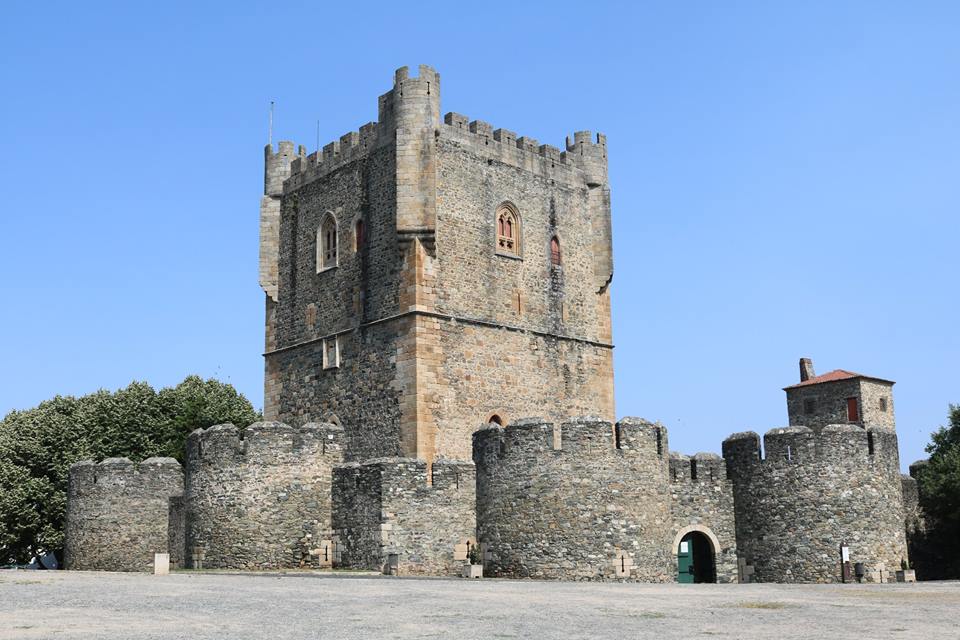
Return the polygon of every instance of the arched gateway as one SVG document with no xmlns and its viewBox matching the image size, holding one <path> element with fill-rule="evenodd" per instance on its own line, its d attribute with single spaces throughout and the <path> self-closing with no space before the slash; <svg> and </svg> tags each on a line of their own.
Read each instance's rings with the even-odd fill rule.
<svg viewBox="0 0 960 640">
<path fill-rule="evenodd" d="M 673 551 L 677 559 L 677 579 L 679 583 L 713 583 L 717 582 L 716 569 L 716 554 L 720 546 L 716 535 L 708 528 L 701 525 L 690 525 L 678 531 L 673 544 Z"/>
</svg>

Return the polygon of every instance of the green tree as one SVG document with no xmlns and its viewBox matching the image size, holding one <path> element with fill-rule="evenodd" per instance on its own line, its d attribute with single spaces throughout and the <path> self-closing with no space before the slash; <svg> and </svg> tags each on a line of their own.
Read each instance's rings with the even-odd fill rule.
<svg viewBox="0 0 960 640">
<path fill-rule="evenodd" d="M 124 457 L 137 461 L 153 456 L 172 456 L 183 462 L 185 436 L 192 430 L 228 422 L 243 427 L 261 418 L 249 401 L 230 385 L 190 375 L 177 386 L 156 391 L 147 383 L 135 382 L 113 393 L 103 390 L 81 397 L 57 396 L 29 410 L 10 412 L 0 423 L 0 563 L 11 561 L 25 562 L 39 551 L 59 550 L 62 546 L 68 472 L 70 465 L 79 460 Z"/>
<path fill-rule="evenodd" d="M 919 471 L 917 478 L 921 506 L 923 510 L 928 532 L 925 543 L 931 547 L 941 566 L 936 568 L 939 577 L 960 577 L 960 405 L 950 405 L 948 425 L 941 427 L 931 435 L 931 444 L 925 449 L 930 455 L 929 461 Z"/>
</svg>

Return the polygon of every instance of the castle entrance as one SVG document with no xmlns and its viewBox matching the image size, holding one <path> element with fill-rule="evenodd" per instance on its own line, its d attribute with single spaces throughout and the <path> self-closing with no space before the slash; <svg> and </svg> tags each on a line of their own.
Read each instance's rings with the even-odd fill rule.
<svg viewBox="0 0 960 640">
<path fill-rule="evenodd" d="M 716 583 L 715 553 L 710 538 L 701 531 L 690 531 L 681 538 L 676 549 L 679 583 Z"/>
</svg>

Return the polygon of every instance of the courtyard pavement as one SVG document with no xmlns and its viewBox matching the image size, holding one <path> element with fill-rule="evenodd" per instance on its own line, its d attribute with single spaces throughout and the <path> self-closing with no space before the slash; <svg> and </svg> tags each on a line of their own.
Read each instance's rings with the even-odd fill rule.
<svg viewBox="0 0 960 640">
<path fill-rule="evenodd" d="M 15 638 L 229 639 L 506 638 L 656 638 L 660 640 L 706 636 L 725 638 L 825 639 L 830 638 L 960 638 L 960 582 L 883 585 L 704 585 L 546 582 L 528 581 L 394 578 L 370 575 L 306 573 L 243 574 L 182 572 L 163 577 L 140 574 L 27 571 L 0 571 L 0 639 Z"/>
</svg>

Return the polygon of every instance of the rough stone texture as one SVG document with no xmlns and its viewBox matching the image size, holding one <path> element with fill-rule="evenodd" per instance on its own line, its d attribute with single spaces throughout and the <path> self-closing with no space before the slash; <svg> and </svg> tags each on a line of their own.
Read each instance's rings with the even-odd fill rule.
<svg viewBox="0 0 960 640">
<path fill-rule="evenodd" d="M 733 493 L 732 483 L 728 480 L 724 460 L 712 453 L 697 453 L 692 458 L 671 452 L 669 460 L 669 475 L 674 537 L 674 546 L 678 545 L 680 537 L 689 531 L 699 531 L 711 538 L 717 583 L 739 582 L 739 578 Z M 674 567 L 676 576 L 676 558 Z"/>
<path fill-rule="evenodd" d="M 865 377 L 786 388 L 789 424 L 808 427 L 818 430 L 828 425 L 848 423 L 847 417 L 847 398 L 857 398 L 860 415 L 860 420 L 852 423 L 865 427 L 895 429 L 892 383 Z M 809 415 L 804 409 L 805 400 L 813 400 L 815 409 Z M 881 398 L 886 400 L 886 410 L 881 408 Z"/>
<path fill-rule="evenodd" d="M 476 520 L 475 508 L 476 490 L 476 475 L 473 463 L 438 459 L 432 464 L 432 484 L 428 484 L 428 471 L 425 461 L 407 458 L 388 458 L 337 466 L 334 471 L 333 500 L 333 521 L 338 565 L 346 568 L 384 570 L 391 554 L 397 555 L 399 574 L 458 575 L 464 560 L 455 558 L 455 547 L 475 540 Z"/>
<path fill-rule="evenodd" d="M 96 465 L 90 461 L 78 462 L 71 466 L 69 476 L 65 536 L 65 568 L 74 570 L 151 571 L 155 553 L 168 553 L 168 520 L 169 498 L 182 494 L 184 485 L 183 473 L 178 462 L 171 458 L 150 458 L 136 465 L 127 458 L 109 458 Z"/>
<path fill-rule="evenodd" d="M 415 79 L 405 67 L 396 72 L 393 89 L 379 98 L 379 120 L 305 158 L 293 153 L 293 143 L 281 143 L 281 152 L 267 154 L 268 195 L 276 192 L 270 178 L 288 172 L 280 197 L 277 244 L 265 233 L 261 255 L 277 255 L 277 296 L 267 286 L 265 417 L 298 424 L 335 415 L 346 430 L 345 455 L 351 461 L 386 456 L 470 459 L 472 429 L 495 414 L 503 421 L 547 408 L 553 421 L 586 412 L 614 419 L 609 291 L 612 269 L 609 190 L 606 181 L 606 137 L 577 131 L 563 151 L 453 113 L 440 122 L 440 77 L 432 68 L 421 66 Z M 516 207 L 522 220 L 519 257 L 504 257 L 495 251 L 495 211 L 507 200 Z M 316 273 L 317 228 L 328 213 L 338 220 L 338 266 Z M 323 368 L 323 342 L 339 339 L 341 360 L 339 368 Z M 562 266 L 550 265 L 550 238 L 561 241 Z M 364 221 L 366 242 L 356 250 L 356 221 Z"/>
<path fill-rule="evenodd" d="M 624 419 L 615 426 L 597 418 L 584 418 L 563 424 L 559 432 L 563 448 L 555 448 L 554 425 L 541 419 L 520 420 L 502 428 L 491 425 L 474 434 L 474 459 L 477 466 L 477 500 L 478 540 L 486 547 L 486 574 L 496 576 L 586 580 L 619 579 L 659 582 L 676 580 L 667 460 L 667 435 L 664 427 L 636 419 Z"/>
<path fill-rule="evenodd" d="M 774 429 L 764 436 L 765 457 L 761 455 L 759 435 L 752 432 L 734 434 L 723 442 L 723 453 L 734 488 L 738 550 L 742 559 L 754 567 L 756 580 L 764 582 L 837 582 L 841 580 L 840 544 L 849 545 L 851 563 L 863 562 L 870 573 L 881 569 L 893 573 L 907 556 L 904 532 L 902 492 L 896 433 L 888 429 L 868 429 L 846 424 L 830 425 L 817 432 L 802 426 Z"/>
<path fill-rule="evenodd" d="M 168 524 L 168 546 L 170 566 L 175 569 L 181 569 L 186 567 L 185 561 L 186 553 L 186 502 L 183 495 L 173 496 L 169 499 Z"/>
<path fill-rule="evenodd" d="M 194 568 L 275 568 L 320 565 L 317 549 L 329 534 L 331 514 L 331 482 L 333 466 L 342 461 L 343 430 L 335 424 L 309 424 L 296 428 L 273 422 L 251 424 L 242 434 L 232 425 L 220 425 L 192 432 L 187 439 L 187 468 L 185 496 L 187 507 L 187 564 Z"/>
</svg>

